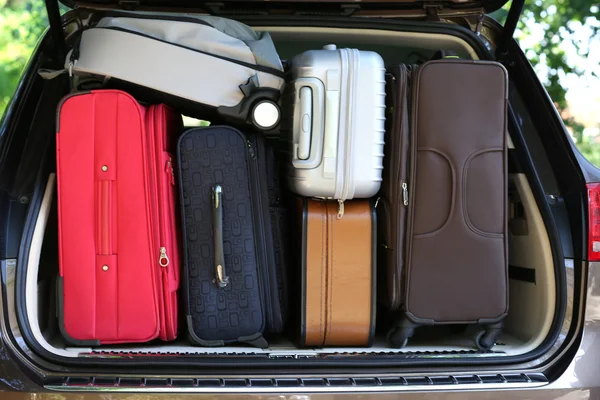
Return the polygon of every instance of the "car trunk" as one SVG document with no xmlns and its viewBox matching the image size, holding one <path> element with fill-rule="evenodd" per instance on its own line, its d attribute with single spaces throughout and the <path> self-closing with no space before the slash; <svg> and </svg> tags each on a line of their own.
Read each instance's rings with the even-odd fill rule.
<svg viewBox="0 0 600 400">
<path fill-rule="evenodd" d="M 201 364 L 204 359 L 238 362 L 244 360 L 261 360 L 275 365 L 286 360 L 310 359 L 316 363 L 330 361 L 355 362 L 381 356 L 398 361 L 431 361 L 458 359 L 473 360 L 507 358 L 534 353 L 552 332 L 551 328 L 559 302 L 551 244 L 543 219 L 526 176 L 518 171 L 509 171 L 509 245 L 510 283 L 509 311 L 503 333 L 490 352 L 479 352 L 472 341 L 478 327 L 445 326 L 432 328 L 421 327 L 405 348 L 395 349 L 387 345 L 385 327 L 391 320 L 383 309 L 378 309 L 376 338 L 373 346 L 366 348 L 299 348 L 292 333 L 270 338 L 268 349 L 239 346 L 217 347 L 194 347 L 182 336 L 172 343 L 156 342 L 139 345 L 84 347 L 69 346 L 62 338 L 56 318 L 56 279 L 58 272 L 58 251 L 55 170 L 52 166 L 39 175 L 36 201 L 32 201 L 28 213 L 33 225 L 29 230 L 28 245 L 24 250 L 17 282 L 17 308 L 24 311 L 20 317 L 26 340 L 43 355 L 58 362 L 98 363 L 109 362 L 113 365 L 121 361 L 141 360 L 147 362 L 151 359 L 158 364 L 173 360 Z M 333 27 L 331 23 L 298 19 L 293 25 L 263 24 L 253 26 L 257 31 L 269 31 L 283 61 L 303 51 L 319 48 L 328 43 L 378 52 L 388 65 L 421 62 L 428 59 L 441 48 L 455 51 L 462 58 L 480 59 L 481 49 L 473 46 L 472 37 L 463 30 L 443 28 L 434 24 L 431 30 L 413 27 L 386 30 L 386 25 L 365 27 L 363 22 L 357 21 L 354 27 Z M 47 156 L 54 158 L 53 146 Z M 294 320 L 294 311 L 289 319 Z"/>
</svg>

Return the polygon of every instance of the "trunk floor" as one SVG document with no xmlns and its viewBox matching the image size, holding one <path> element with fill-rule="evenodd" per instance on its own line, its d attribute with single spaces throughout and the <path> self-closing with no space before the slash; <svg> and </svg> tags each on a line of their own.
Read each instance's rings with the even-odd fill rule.
<svg viewBox="0 0 600 400">
<path fill-rule="evenodd" d="M 378 337 L 372 347 L 344 347 L 312 348 L 297 348 L 294 343 L 284 338 L 271 339 L 269 348 L 262 349 L 246 346 L 208 347 L 195 347 L 184 341 L 177 341 L 167 344 L 160 342 L 143 345 L 109 345 L 90 348 L 55 346 L 62 347 L 68 352 L 79 353 L 79 357 L 98 357 L 121 354 L 138 355 L 165 354 L 177 356 L 220 355 L 258 355 L 304 357 L 317 356 L 323 354 L 371 354 L 424 355 L 435 357 L 476 356 L 480 357 L 517 354 L 522 352 L 523 341 L 506 334 L 503 334 L 490 353 L 481 353 L 475 348 L 472 339 L 465 335 L 459 335 L 437 339 L 425 339 L 413 338 L 404 349 L 388 348 L 384 337 Z"/>
</svg>

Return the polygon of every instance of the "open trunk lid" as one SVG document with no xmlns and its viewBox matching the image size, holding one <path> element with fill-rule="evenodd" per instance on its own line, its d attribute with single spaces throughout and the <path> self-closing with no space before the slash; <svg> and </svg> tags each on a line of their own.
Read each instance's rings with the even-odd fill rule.
<svg viewBox="0 0 600 400">
<path fill-rule="evenodd" d="M 376 0 L 351 1 L 345 0 L 278 0 L 274 1 L 266 0 L 231 0 L 205 1 L 183 0 L 56 0 L 71 8 L 79 7 L 111 9 L 177 11 L 194 12 L 208 12 L 213 14 L 228 13 L 234 11 L 253 11 L 253 13 L 283 14 L 317 12 L 330 12 L 337 9 L 343 14 L 349 15 L 357 12 L 372 13 L 377 10 L 382 14 L 392 13 L 405 16 L 416 17 L 442 14 L 456 16 L 489 13 L 495 11 L 503 6 L 508 0 Z"/>
</svg>

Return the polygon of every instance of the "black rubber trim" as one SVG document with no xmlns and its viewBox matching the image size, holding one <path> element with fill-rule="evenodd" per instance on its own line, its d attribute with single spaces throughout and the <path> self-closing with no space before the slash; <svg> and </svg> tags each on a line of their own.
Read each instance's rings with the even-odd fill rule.
<svg viewBox="0 0 600 400">
<path fill-rule="evenodd" d="M 509 101 L 508 110 L 508 125 L 515 148 L 515 154 L 526 176 L 542 218 L 550 241 L 556 284 L 556 299 L 555 310 L 549 333 L 540 346 L 530 352 L 520 356 L 515 356 L 516 362 L 527 362 L 540 356 L 550 350 L 560 335 L 562 325 L 565 318 L 567 297 L 566 278 L 564 271 L 564 257 L 559 232 L 540 180 L 534 165 L 520 128 L 516 121 L 514 112 Z"/>
<path fill-rule="evenodd" d="M 256 333 L 256 334 L 248 336 L 240 337 L 236 340 L 241 343 L 246 343 L 259 348 L 266 348 L 268 347 L 268 343 L 261 333 Z"/>
<path fill-rule="evenodd" d="M 532 283 L 536 284 L 536 270 L 533 268 L 529 268 L 512 265 L 509 265 L 509 278 L 515 280 Z"/>
<path fill-rule="evenodd" d="M 57 286 L 57 311 L 58 323 L 61 334 L 66 341 L 72 345 L 84 347 L 89 346 L 100 346 L 100 340 L 80 340 L 76 339 L 69 335 L 65 328 L 64 321 L 64 301 L 63 282 L 63 278 L 58 275 L 56 284 Z"/>
<path fill-rule="evenodd" d="M 416 317 L 412 312 L 408 311 L 404 311 L 405 316 L 407 317 L 410 322 L 421 325 L 430 326 L 438 325 L 442 325 L 445 323 L 443 322 L 437 322 L 432 319 L 428 319 Z M 449 322 L 454 324 L 457 322 Z M 467 324 L 470 322 L 465 322 L 463 323 Z"/>
<path fill-rule="evenodd" d="M 371 279 L 372 283 L 371 288 L 371 316 L 369 337 L 367 346 L 371 347 L 374 341 L 376 328 L 377 293 L 377 252 L 378 248 L 377 235 L 377 218 L 376 209 L 373 201 L 371 199 L 370 204 L 371 212 L 370 212 L 372 224 L 372 255 L 371 268 L 372 266 Z"/>
<path fill-rule="evenodd" d="M 306 310 L 307 288 L 307 251 L 308 211 L 308 201 L 305 197 L 300 200 L 302 209 L 301 235 L 301 262 L 300 264 L 302 284 L 300 294 L 301 298 L 300 305 L 300 338 L 299 342 L 303 347 L 306 342 Z"/>
<path fill-rule="evenodd" d="M 193 328 L 193 322 L 191 321 L 192 315 L 186 315 L 186 324 L 188 328 L 188 339 L 192 342 L 204 347 L 223 347 L 228 344 L 239 343 L 246 343 L 252 346 L 264 349 L 270 346 L 263 334 L 259 332 L 249 336 L 241 336 L 234 340 L 226 342 L 222 340 L 206 340 L 199 338 Z"/>
<path fill-rule="evenodd" d="M 121 28 L 113 27 L 95 27 L 89 29 L 100 29 L 117 31 L 139 36 L 152 40 L 167 44 L 194 52 L 202 54 L 236 64 L 256 71 L 270 74 L 281 78 L 285 78 L 285 72 L 273 68 L 249 63 L 223 56 L 192 48 L 179 44 L 163 40 L 150 35 Z"/>
<path fill-rule="evenodd" d="M 518 160 L 515 154 L 515 150 L 513 149 L 508 149 L 508 173 L 511 174 L 523 173 L 523 169 Z"/>
<path fill-rule="evenodd" d="M 222 340 L 205 340 L 200 338 L 195 332 L 193 328 L 193 321 L 192 316 L 188 313 L 186 316 L 186 323 L 188 331 L 189 339 L 194 343 L 207 347 L 221 347 L 225 345 L 225 342 Z M 186 292 L 186 299 L 190 299 L 189 298 Z M 185 287 L 188 288 L 188 284 L 186 283 Z M 186 302 L 187 305 L 189 302 Z"/>
<path fill-rule="evenodd" d="M 509 312 L 505 313 L 501 316 L 497 318 L 482 318 L 477 321 L 477 324 L 481 325 L 485 325 L 504 324 L 504 320 L 507 316 Z M 507 270 L 507 283 L 508 281 L 508 272 Z"/>
</svg>

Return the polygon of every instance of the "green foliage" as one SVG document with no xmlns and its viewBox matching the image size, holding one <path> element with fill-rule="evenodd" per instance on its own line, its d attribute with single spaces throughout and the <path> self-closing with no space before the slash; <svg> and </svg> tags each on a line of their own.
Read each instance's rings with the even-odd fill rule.
<svg viewBox="0 0 600 400">
<path fill-rule="evenodd" d="M 537 65 L 543 63 L 548 66 L 545 79 L 547 88 L 551 97 L 557 104 L 560 110 L 564 110 L 566 106 L 566 89 L 561 85 L 560 76 L 573 73 L 580 74 L 584 72 L 575 65 L 568 59 L 564 49 L 558 45 L 562 42 L 570 42 L 577 48 L 580 57 L 587 57 L 589 53 L 591 40 L 600 32 L 600 25 L 594 23 L 600 18 L 600 8 L 597 0 L 536 0 L 528 4 L 520 21 L 532 20 L 541 25 L 544 31 L 542 40 L 534 44 L 526 53 L 532 64 Z M 573 35 L 576 29 L 581 29 L 586 22 L 590 26 L 592 35 L 583 41 L 574 39 Z M 522 23 L 520 27 L 522 37 L 531 33 L 531 27 Z"/>
<path fill-rule="evenodd" d="M 47 26 L 47 16 L 43 0 L 30 0 L 32 1 L 7 2 L 0 10 L 0 115 L 2 114 L 19 81 L 22 71 L 38 41 Z"/>
<path fill-rule="evenodd" d="M 564 84 L 564 79 L 569 75 L 583 76 L 587 79 L 598 79 L 597 71 L 585 71 L 577 62 L 587 58 L 594 41 L 598 45 L 600 30 L 600 2 L 596 0 L 527 0 L 515 37 L 516 36 L 527 57 L 534 66 L 540 79 L 561 113 L 567 109 L 567 88 Z M 600 146 L 594 142 L 594 138 L 584 135 L 584 126 L 572 117 L 566 117 L 564 122 L 571 132 L 575 142 L 583 154 L 593 163 L 600 166 Z M 496 12 L 492 16 L 502 24 L 505 20 L 511 2 Z M 570 46 L 576 49 L 576 57 L 568 56 L 565 49 Z M 533 37 L 540 37 L 540 40 L 529 40 Z"/>
<path fill-rule="evenodd" d="M 565 124 L 570 127 L 573 133 L 573 137 L 578 148 L 586 157 L 590 162 L 597 166 L 600 166 L 600 148 L 598 144 L 593 142 L 593 138 L 588 136 L 584 135 L 584 126 L 572 118 L 565 119 Z"/>
</svg>

